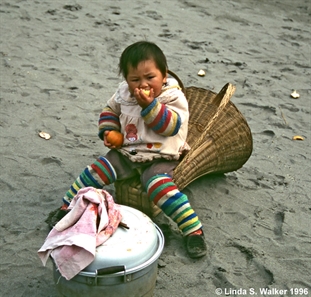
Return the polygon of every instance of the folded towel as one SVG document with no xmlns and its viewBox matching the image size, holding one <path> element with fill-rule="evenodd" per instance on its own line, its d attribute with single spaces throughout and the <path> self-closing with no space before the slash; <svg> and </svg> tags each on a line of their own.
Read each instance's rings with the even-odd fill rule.
<svg viewBox="0 0 311 297">
<path fill-rule="evenodd" d="M 106 191 L 93 188 L 94 187 L 87 187 L 78 191 L 77 195 L 73 199 L 68 208 L 70 210 L 66 216 L 59 221 L 49 233 L 42 247 L 39 249 L 38 254 L 44 266 L 51 255 L 62 276 L 69 280 L 75 276 L 92 262 L 95 256 L 96 248 L 107 240 L 116 230 L 122 218 L 119 205 L 114 203 L 112 196 Z"/>
</svg>

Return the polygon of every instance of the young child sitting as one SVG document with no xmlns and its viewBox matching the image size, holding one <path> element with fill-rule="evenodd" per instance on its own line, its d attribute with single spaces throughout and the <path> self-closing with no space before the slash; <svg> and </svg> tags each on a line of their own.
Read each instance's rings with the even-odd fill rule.
<svg viewBox="0 0 311 297">
<path fill-rule="evenodd" d="M 92 164 L 86 167 L 62 199 L 67 206 L 80 188 L 89 186 L 100 188 L 119 180 L 128 178 L 136 174 L 137 170 L 141 173 L 141 181 L 147 192 L 149 199 L 155 203 L 168 216 L 176 223 L 184 236 L 187 250 L 190 257 L 195 258 L 204 256 L 207 250 L 201 223 L 191 206 L 186 195 L 179 191 L 173 180 L 173 172 L 183 151 L 190 149 L 186 143 L 189 113 L 187 101 L 176 80 L 167 76 L 168 67 L 165 56 L 160 48 L 152 42 L 142 41 L 128 46 L 122 53 L 119 63 L 119 71 L 123 76 L 125 81 L 121 83 L 112 98 L 108 101 L 99 118 L 99 137 L 104 141 L 104 145 L 110 149 L 106 155 L 100 157 Z M 123 143 L 119 145 L 114 145 L 107 135 L 113 130 L 121 132 L 124 136 Z"/>
</svg>

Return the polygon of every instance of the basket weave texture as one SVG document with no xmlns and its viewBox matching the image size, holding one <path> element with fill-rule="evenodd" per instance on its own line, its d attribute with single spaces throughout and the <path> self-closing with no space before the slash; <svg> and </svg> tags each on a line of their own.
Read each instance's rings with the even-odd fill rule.
<svg viewBox="0 0 311 297">
<path fill-rule="evenodd" d="M 226 84 L 218 94 L 204 88 L 192 87 L 185 88 L 177 75 L 172 72 L 169 73 L 178 80 L 185 94 L 188 101 L 190 115 L 187 141 L 191 149 L 183 158 L 179 164 L 175 169 L 173 179 L 180 191 L 197 178 L 210 173 L 224 173 L 237 170 L 242 167 L 249 158 L 252 152 L 253 144 L 251 131 L 245 118 L 237 108 L 230 100 L 236 88 L 230 83 Z M 115 182 L 116 196 L 117 203 L 130 206 L 140 210 L 150 217 L 154 217 L 162 211 L 150 201 L 144 191 L 140 181 L 140 176 L 138 175 L 129 179 Z"/>
</svg>

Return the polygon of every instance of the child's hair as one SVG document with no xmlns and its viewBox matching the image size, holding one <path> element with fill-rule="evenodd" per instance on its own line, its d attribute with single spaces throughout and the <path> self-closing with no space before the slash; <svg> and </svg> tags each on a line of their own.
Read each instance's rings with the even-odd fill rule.
<svg viewBox="0 0 311 297">
<path fill-rule="evenodd" d="M 125 79 L 127 78 L 129 66 L 136 68 L 140 62 L 152 59 L 155 63 L 157 67 L 161 72 L 163 76 L 166 76 L 167 70 L 168 68 L 166 58 L 164 54 L 160 48 L 155 44 L 151 42 L 145 41 L 139 41 L 129 46 L 125 49 L 121 55 L 119 63 L 119 74 L 122 74 Z"/>
</svg>

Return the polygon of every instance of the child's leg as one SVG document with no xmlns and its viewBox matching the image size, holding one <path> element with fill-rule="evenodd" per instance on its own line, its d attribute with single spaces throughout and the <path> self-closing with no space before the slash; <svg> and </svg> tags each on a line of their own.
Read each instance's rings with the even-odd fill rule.
<svg viewBox="0 0 311 297">
<path fill-rule="evenodd" d="M 186 195 L 179 191 L 177 187 L 170 176 L 165 174 L 158 174 L 150 179 L 147 183 L 147 192 L 149 199 L 153 201 L 156 205 L 162 209 L 164 213 L 175 221 L 180 229 L 184 236 L 186 236 L 192 233 L 201 229 L 202 225 L 198 218 L 197 214 L 195 213 L 190 204 Z"/>
<path fill-rule="evenodd" d="M 184 236 L 185 240 L 186 249 L 190 257 L 197 258 L 206 255 L 207 249 L 202 229 L 202 225 L 196 214 L 190 204 L 186 195 L 180 192 L 171 177 L 174 169 L 178 163 L 171 161 L 169 162 L 165 161 L 161 161 L 153 164 L 144 171 L 141 177 L 142 183 L 146 188 L 149 199 L 153 201 L 156 205 L 162 209 L 164 213 L 175 221 Z"/>
<path fill-rule="evenodd" d="M 100 189 L 107 185 L 114 183 L 118 179 L 123 179 L 131 177 L 135 173 L 135 169 L 140 164 L 134 163 L 129 160 L 116 150 L 110 150 L 104 157 L 100 157 L 92 164 L 86 167 L 84 170 L 71 186 L 64 197 L 63 200 L 66 205 L 70 205 L 70 202 L 80 189 L 89 186 Z"/>
<path fill-rule="evenodd" d="M 70 204 L 70 202 L 80 189 L 89 186 L 100 189 L 105 185 L 111 184 L 116 180 L 117 176 L 116 172 L 114 168 L 107 158 L 103 157 L 99 157 L 94 163 L 86 167 L 80 175 L 74 182 L 63 198 L 64 203 L 68 205 Z"/>
</svg>

